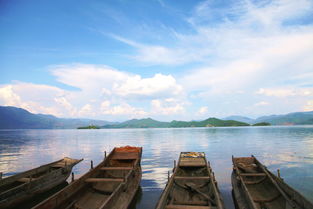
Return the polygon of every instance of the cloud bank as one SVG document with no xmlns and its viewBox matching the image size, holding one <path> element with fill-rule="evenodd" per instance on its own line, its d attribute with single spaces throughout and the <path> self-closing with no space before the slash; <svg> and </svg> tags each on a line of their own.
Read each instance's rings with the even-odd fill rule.
<svg viewBox="0 0 313 209">
<path fill-rule="evenodd" d="M 53 86 L 21 82 L 0 85 L 0 104 L 22 107 L 34 112 L 47 113 L 67 117 L 86 117 L 112 119 L 153 116 L 168 119 L 187 118 L 215 116 L 221 117 L 234 114 L 240 114 L 256 117 L 264 114 L 285 113 L 295 111 L 313 111 L 313 28 L 311 15 L 313 11 L 313 2 L 308 0 L 282 0 L 280 1 L 235 1 L 223 6 L 217 6 L 215 1 L 204 1 L 195 6 L 182 21 L 187 25 L 188 31 L 183 30 L 168 26 L 162 28 L 162 33 L 156 42 L 150 43 L 130 37 L 125 34 L 110 34 L 109 38 L 132 48 L 134 53 L 123 56 L 140 66 L 175 68 L 172 72 L 159 71 L 144 77 L 139 74 L 128 72 L 105 65 L 83 64 L 71 64 L 50 66 L 50 72 L 57 82 L 76 88 L 76 90 L 67 90 Z M 171 42 L 167 40 L 170 36 Z"/>
</svg>

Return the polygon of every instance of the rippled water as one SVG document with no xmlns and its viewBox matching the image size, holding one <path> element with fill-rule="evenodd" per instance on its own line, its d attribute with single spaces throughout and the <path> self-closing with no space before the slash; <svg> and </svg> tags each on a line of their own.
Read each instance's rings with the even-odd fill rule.
<svg viewBox="0 0 313 209">
<path fill-rule="evenodd" d="M 75 176 L 80 176 L 89 170 L 91 159 L 96 165 L 103 159 L 104 151 L 111 151 L 115 146 L 130 145 L 143 147 L 142 167 L 143 171 L 143 176 L 141 184 L 142 190 L 137 196 L 137 203 L 135 208 L 140 209 L 154 208 L 159 196 L 167 181 L 167 172 L 173 168 L 173 161 L 177 159 L 181 151 L 201 151 L 206 153 L 206 158 L 210 161 L 227 208 L 233 208 L 231 193 L 231 182 L 230 177 L 232 170 L 231 156 L 247 156 L 254 155 L 273 172 L 279 168 L 283 179 L 313 202 L 313 126 L 292 126 L 288 127 L 253 127 L 219 128 L 189 128 L 167 129 L 117 129 L 111 130 L 107 129 L 93 130 L 0 130 L 0 171 L 6 175 L 10 175 L 68 156 L 74 158 L 84 158 L 84 161 L 74 167 Z"/>
</svg>

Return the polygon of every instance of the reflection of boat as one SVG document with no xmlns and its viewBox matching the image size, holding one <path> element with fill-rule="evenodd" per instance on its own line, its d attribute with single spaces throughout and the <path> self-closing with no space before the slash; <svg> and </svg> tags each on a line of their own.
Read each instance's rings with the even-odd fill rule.
<svg viewBox="0 0 313 209">
<path fill-rule="evenodd" d="M 217 185 L 214 175 L 210 166 L 207 162 L 204 153 L 200 152 L 182 152 L 178 162 L 178 166 L 174 168 L 174 172 L 172 176 L 169 180 L 162 194 L 155 209 L 220 209 L 224 209 L 223 202 L 219 191 Z"/>
<path fill-rule="evenodd" d="M 71 173 L 72 167 L 78 163 L 83 160 L 72 159 L 67 157 L 58 161 L 35 168 L 28 171 L 11 176 L 0 180 L 0 208 L 7 208 L 12 207 L 23 201 L 27 200 L 31 198 L 40 193 L 42 193 L 64 182 L 68 178 Z"/>
<path fill-rule="evenodd" d="M 142 173 L 140 164 L 142 152 L 142 147 L 133 147 L 125 146 L 127 147 L 114 148 L 113 150 L 104 161 L 77 180 L 65 188 L 41 203 L 34 207 L 34 209 L 55 209 L 59 208 L 74 209 L 127 209 L 135 195 L 140 183 Z"/>
<path fill-rule="evenodd" d="M 242 209 L 313 209 L 313 204 L 307 200 L 299 193 L 289 186 L 280 178 L 274 175 L 253 156 L 249 157 L 245 157 L 233 158 L 233 164 L 234 168 L 232 176 L 233 193 L 235 202 L 237 208 Z"/>
</svg>

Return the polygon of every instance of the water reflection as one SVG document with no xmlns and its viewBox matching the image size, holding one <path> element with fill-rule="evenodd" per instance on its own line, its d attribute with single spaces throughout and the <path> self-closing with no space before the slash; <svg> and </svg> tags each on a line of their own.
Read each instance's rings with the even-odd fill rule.
<svg viewBox="0 0 313 209">
<path fill-rule="evenodd" d="M 174 160 L 178 159 L 179 151 L 201 151 L 205 153 L 214 171 L 227 207 L 232 208 L 230 175 L 232 171 L 231 156 L 248 156 L 253 154 L 271 170 L 274 171 L 279 168 L 284 179 L 307 197 L 313 201 L 313 127 L 309 126 L 299 126 L 295 127 L 251 127 L 229 128 L 204 128 L 158 129 L 86 130 L 4 130 L 0 131 L 0 171 L 8 175 L 35 167 L 67 156 L 75 158 L 84 158 L 83 162 L 73 168 L 76 178 L 90 169 L 90 159 L 96 164 L 103 160 L 104 150 L 109 151 L 115 147 L 125 145 L 144 146 L 142 164 L 143 172 L 141 200 L 137 202 L 136 209 L 146 208 L 144 209 L 154 208 L 156 202 L 167 181 L 167 172 L 172 169 Z"/>
</svg>

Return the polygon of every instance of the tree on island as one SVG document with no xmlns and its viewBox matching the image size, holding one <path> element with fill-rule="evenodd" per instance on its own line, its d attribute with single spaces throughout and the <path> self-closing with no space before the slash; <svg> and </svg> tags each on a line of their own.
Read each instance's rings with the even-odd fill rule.
<svg viewBox="0 0 313 209">
<path fill-rule="evenodd" d="M 100 129 L 100 127 L 99 126 L 91 125 L 90 126 L 80 127 L 76 128 L 79 129 Z"/>
<path fill-rule="evenodd" d="M 267 122 L 262 122 L 254 124 L 251 126 L 271 126 L 271 124 Z"/>
</svg>

